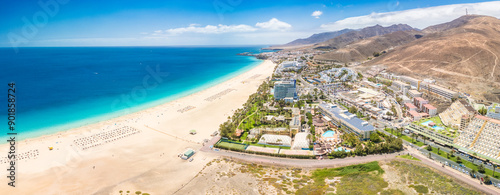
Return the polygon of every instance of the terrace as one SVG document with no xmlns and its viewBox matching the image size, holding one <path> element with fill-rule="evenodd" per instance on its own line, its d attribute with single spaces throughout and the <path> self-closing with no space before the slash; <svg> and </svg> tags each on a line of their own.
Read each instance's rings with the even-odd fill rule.
<svg viewBox="0 0 500 195">
<path fill-rule="evenodd" d="M 459 135 L 455 129 L 445 126 L 441 121 L 441 120 L 438 115 L 430 118 L 424 118 L 417 121 L 414 121 L 413 124 L 415 124 L 430 130 L 433 130 L 438 133 L 449 137 L 454 139 L 455 138 Z"/>
</svg>

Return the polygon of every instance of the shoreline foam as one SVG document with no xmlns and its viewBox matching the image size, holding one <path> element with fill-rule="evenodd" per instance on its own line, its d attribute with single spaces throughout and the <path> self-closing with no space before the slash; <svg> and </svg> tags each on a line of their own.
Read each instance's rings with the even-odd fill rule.
<svg viewBox="0 0 500 195">
<path fill-rule="evenodd" d="M 116 193 L 120 190 L 140 191 L 156 194 L 166 194 L 171 193 L 198 173 L 208 161 L 214 158 L 212 154 L 197 152 L 192 162 L 182 160 L 176 156 L 191 147 L 197 151 L 202 145 L 204 139 L 209 139 L 211 134 L 237 109 L 241 107 L 247 100 L 249 95 L 255 93 L 259 85 L 272 74 L 275 65 L 267 60 L 259 65 L 228 80 L 206 89 L 179 99 L 151 108 L 142 111 L 63 132 L 17 142 L 18 154 L 37 151 L 37 156 L 19 160 L 17 170 L 18 184 L 16 188 L 12 188 L 5 185 L 0 186 L 0 191 L 12 194 L 32 194 L 36 193 L 51 194 L 108 194 L 112 192 Z M 132 134 L 122 135 L 116 130 L 125 126 L 140 130 Z M 8 144 L 2 144 L 0 150 L 3 154 L 7 154 Z M 83 150 L 81 145 L 77 145 L 76 139 L 80 143 L 84 143 L 87 149 Z M 191 129 L 196 129 L 197 135 L 188 134 Z M 6 183 L 8 178 L 3 177 L 2 181 Z M 178 111 L 188 107 L 184 112 Z M 8 164 L 0 164 L 6 168 Z M 53 151 L 47 148 L 53 146 Z M 99 134 L 103 132 L 108 134 Z"/>
<path fill-rule="evenodd" d="M 129 111 L 118 110 L 110 113 L 106 113 L 100 114 L 83 119 L 66 123 L 62 123 L 28 132 L 18 132 L 18 141 L 22 141 L 28 139 L 33 139 L 45 136 L 67 131 L 110 120 L 145 110 L 171 102 L 205 90 L 227 81 L 254 68 L 264 62 L 261 60 L 259 61 L 251 62 L 251 64 L 247 65 L 243 68 L 239 70 L 217 78 L 209 82 L 204 83 L 200 85 L 185 91 L 162 98 L 145 103 L 139 104 L 132 107 L 127 108 Z M 0 139 L 4 140 L 8 139 L 8 135 L 0 135 Z"/>
</svg>

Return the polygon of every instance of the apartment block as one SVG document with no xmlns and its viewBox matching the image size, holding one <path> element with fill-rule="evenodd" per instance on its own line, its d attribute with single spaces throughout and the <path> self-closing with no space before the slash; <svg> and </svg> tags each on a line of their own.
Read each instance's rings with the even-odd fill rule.
<svg viewBox="0 0 500 195">
<path fill-rule="evenodd" d="M 417 108 L 420 110 L 423 110 L 424 106 L 423 108 L 424 105 L 429 103 L 429 101 L 424 99 L 420 97 L 416 97 L 415 99 L 414 97 L 414 105 L 418 107 Z"/>
<path fill-rule="evenodd" d="M 470 122 L 459 137 L 455 141 L 454 145 L 458 148 L 471 154 L 475 153 L 482 157 L 493 161 L 500 162 L 500 120 L 489 118 L 484 116 L 476 115 Z"/>
<path fill-rule="evenodd" d="M 453 103 L 447 109 L 441 113 L 439 115 L 443 124 L 450 127 L 457 129 L 459 129 L 463 115 L 464 116 L 468 118 L 472 118 L 476 113 L 476 111 L 467 101 L 463 100 L 458 100 Z"/>
<path fill-rule="evenodd" d="M 451 137 L 447 136 L 435 131 L 436 130 L 431 129 L 418 125 L 412 123 L 406 127 L 406 129 L 416 133 L 427 137 L 434 141 L 444 145 L 452 146 L 453 144 L 454 139 Z"/>
<path fill-rule="evenodd" d="M 417 97 L 422 97 L 422 93 L 416 90 L 409 90 L 408 92 L 408 96 L 412 99 L 416 98 Z"/>
<path fill-rule="evenodd" d="M 411 86 L 409 84 L 399 81 L 393 81 L 391 86 L 394 90 L 395 89 L 400 92 L 404 92 L 406 90 L 404 89 L 409 90 Z"/>
<path fill-rule="evenodd" d="M 325 116 L 331 119 L 331 121 L 336 127 L 343 128 L 349 132 L 355 133 L 357 135 L 363 140 L 368 140 L 370 136 L 376 129 L 366 121 L 364 121 L 356 117 L 356 115 L 350 113 L 346 110 L 344 110 L 336 105 L 324 103 L 321 103 L 319 106 L 321 113 Z"/>
<path fill-rule="evenodd" d="M 431 117 L 436 115 L 437 113 L 437 108 L 433 106 L 430 104 L 424 104 L 423 107 L 423 109 L 422 109 L 424 112 L 429 114 L 430 117 L 431 115 Z"/>
</svg>

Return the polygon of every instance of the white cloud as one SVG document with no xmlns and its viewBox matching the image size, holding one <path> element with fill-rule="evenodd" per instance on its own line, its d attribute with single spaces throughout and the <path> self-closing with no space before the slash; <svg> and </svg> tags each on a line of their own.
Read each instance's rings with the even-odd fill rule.
<svg viewBox="0 0 500 195">
<path fill-rule="evenodd" d="M 241 25 L 224 25 L 220 24 L 216 26 L 212 25 L 201 26 L 198 24 L 191 24 L 187 27 L 175 28 L 162 31 L 163 30 L 159 30 L 155 31 L 153 35 L 159 35 L 163 34 L 170 35 L 176 35 L 186 33 L 192 33 L 213 34 L 229 33 L 234 32 L 252 32 L 257 30 L 257 29 L 251 26 L 247 25 L 239 24 Z"/>
<path fill-rule="evenodd" d="M 500 1 L 494 1 L 492 2 L 464 4 L 457 4 L 415 9 L 400 11 L 381 13 L 373 13 L 369 15 L 348 18 L 331 23 L 321 25 L 321 29 L 332 31 L 340 30 L 346 28 L 357 29 L 378 24 L 383 26 L 387 26 L 400 23 L 409 25 L 421 29 L 433 25 L 450 21 L 459 17 L 465 14 L 465 9 L 467 9 L 469 14 L 487 15 L 495 17 L 500 17 L 500 12 L 498 8 L 500 7 Z"/>
<path fill-rule="evenodd" d="M 160 36 L 167 35 L 165 36 L 174 35 L 178 35 L 186 33 L 191 33 L 212 34 L 233 33 L 237 32 L 240 33 L 249 32 L 253 32 L 259 30 L 284 31 L 291 29 L 291 25 L 285 22 L 280 21 L 276 18 L 272 18 L 272 19 L 266 22 L 256 23 L 255 27 L 248 25 L 243 24 L 235 25 L 226 25 L 220 24 L 216 26 L 214 25 L 210 25 L 202 26 L 198 24 L 191 24 L 187 27 L 174 28 L 165 30 L 157 30 L 150 34 L 156 36 Z"/>
<path fill-rule="evenodd" d="M 292 27 L 291 25 L 285 22 L 279 21 L 278 19 L 274 18 L 272 18 L 272 19 L 266 22 L 258 23 L 257 22 L 255 26 L 260 28 L 275 31 L 285 31 L 291 29 Z"/>
<path fill-rule="evenodd" d="M 321 11 L 315 11 L 310 15 L 318 19 L 319 17 L 320 16 L 324 13 Z"/>
</svg>

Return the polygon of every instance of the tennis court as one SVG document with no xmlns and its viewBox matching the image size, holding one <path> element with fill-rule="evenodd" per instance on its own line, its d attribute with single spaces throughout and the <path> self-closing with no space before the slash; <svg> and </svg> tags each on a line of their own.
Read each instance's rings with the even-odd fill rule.
<svg viewBox="0 0 500 195">
<path fill-rule="evenodd" d="M 246 145 L 239 144 L 227 142 L 222 141 L 217 145 L 219 146 L 231 148 L 244 150 L 246 149 Z"/>
</svg>

